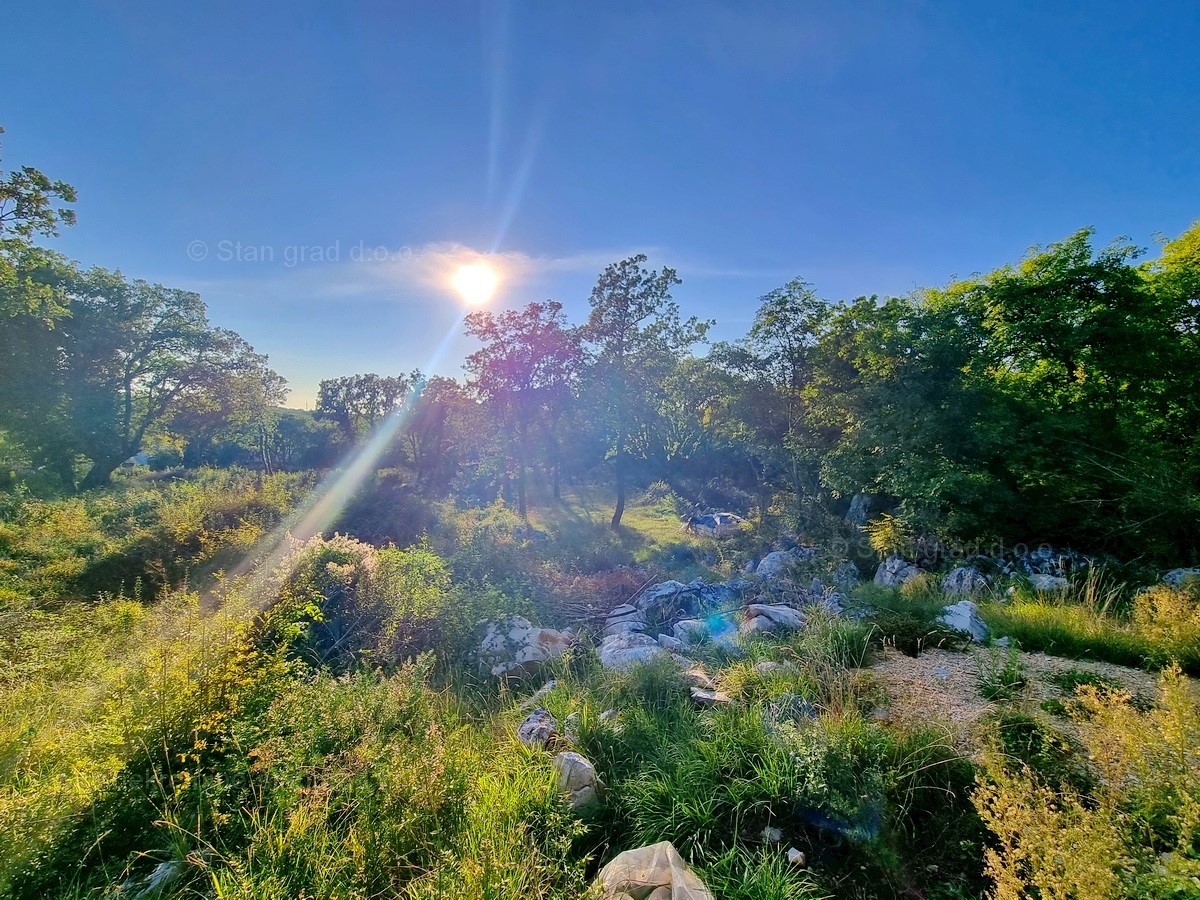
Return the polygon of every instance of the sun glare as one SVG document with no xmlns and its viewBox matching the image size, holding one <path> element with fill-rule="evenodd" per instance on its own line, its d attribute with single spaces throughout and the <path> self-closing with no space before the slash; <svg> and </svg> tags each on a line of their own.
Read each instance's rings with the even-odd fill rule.
<svg viewBox="0 0 1200 900">
<path fill-rule="evenodd" d="M 459 267 L 453 276 L 452 283 L 454 288 L 468 305 L 482 305 L 491 299 L 498 285 L 499 279 L 497 273 L 485 263 L 473 263 Z"/>
</svg>

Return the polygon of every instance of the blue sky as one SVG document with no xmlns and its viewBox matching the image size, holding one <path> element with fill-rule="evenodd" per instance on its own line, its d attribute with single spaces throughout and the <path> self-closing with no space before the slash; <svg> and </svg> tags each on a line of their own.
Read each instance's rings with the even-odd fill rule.
<svg viewBox="0 0 1200 900">
<path fill-rule="evenodd" d="M 443 281 L 452 267 L 488 252 L 504 274 L 498 306 L 556 297 L 581 321 L 591 284 L 605 263 L 639 250 L 678 270 L 685 283 L 675 293 L 686 313 L 718 319 L 717 338 L 742 335 L 761 293 L 799 275 L 830 299 L 905 292 L 1018 259 L 1026 249 L 1091 224 L 1104 241 L 1121 234 L 1152 248 L 1156 233 L 1177 234 L 1200 214 L 1200 14 L 1194 2 L 676 3 L 324 3 L 26 3 L 5 13 L 0 89 L 5 166 L 31 164 L 79 188 L 79 224 L 55 243 L 73 258 L 202 293 L 215 323 L 241 331 L 292 382 L 294 406 L 311 402 L 319 378 L 363 371 L 396 372 L 418 367 L 455 375 L 469 343 L 452 334 L 462 309 Z"/>
</svg>

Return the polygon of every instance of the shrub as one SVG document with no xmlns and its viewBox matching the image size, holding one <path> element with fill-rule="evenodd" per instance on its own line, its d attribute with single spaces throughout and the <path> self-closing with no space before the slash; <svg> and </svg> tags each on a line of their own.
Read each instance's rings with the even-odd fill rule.
<svg viewBox="0 0 1200 900">
<path fill-rule="evenodd" d="M 989 701 L 1014 699 L 1021 695 L 1028 683 L 1026 668 L 1020 660 L 1017 648 L 1012 648 L 1003 656 L 993 649 L 986 657 L 981 658 L 978 682 L 980 695 Z"/>
</svg>

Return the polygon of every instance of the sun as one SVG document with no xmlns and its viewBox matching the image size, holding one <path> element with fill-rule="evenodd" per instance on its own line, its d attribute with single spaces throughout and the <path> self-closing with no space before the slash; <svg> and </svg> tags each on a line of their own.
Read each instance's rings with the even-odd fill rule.
<svg viewBox="0 0 1200 900">
<path fill-rule="evenodd" d="M 484 263 L 474 263 L 460 266 L 452 277 L 452 284 L 454 288 L 467 304 L 474 306 L 482 305 L 491 299 L 499 283 L 499 277 L 491 267 Z"/>
</svg>

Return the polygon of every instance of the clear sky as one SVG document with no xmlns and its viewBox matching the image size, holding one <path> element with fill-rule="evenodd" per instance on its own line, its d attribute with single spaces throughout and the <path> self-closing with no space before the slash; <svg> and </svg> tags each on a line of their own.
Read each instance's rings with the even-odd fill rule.
<svg viewBox="0 0 1200 900">
<path fill-rule="evenodd" d="M 55 245 L 79 261 L 202 292 L 214 323 L 242 332 L 292 382 L 292 405 L 311 403 L 320 377 L 421 368 L 456 375 L 468 343 L 457 338 L 437 352 L 462 310 L 444 280 L 457 263 L 490 252 L 504 275 L 497 306 L 557 297 L 581 321 L 590 287 L 605 263 L 641 249 L 685 279 L 675 294 L 686 313 L 718 319 L 717 338 L 742 335 L 762 292 L 800 275 L 830 299 L 908 291 L 1019 259 L 1026 249 L 1091 224 L 1104 241 L 1121 234 L 1152 248 L 1156 233 L 1177 234 L 1200 215 L 1200 9 L 1194 0 L 1175 2 L 739 2 L 285 3 L 97 3 L 18 0 L 0 17 L 0 106 L 5 166 L 29 164 L 77 185 L 79 221 Z"/>
</svg>

